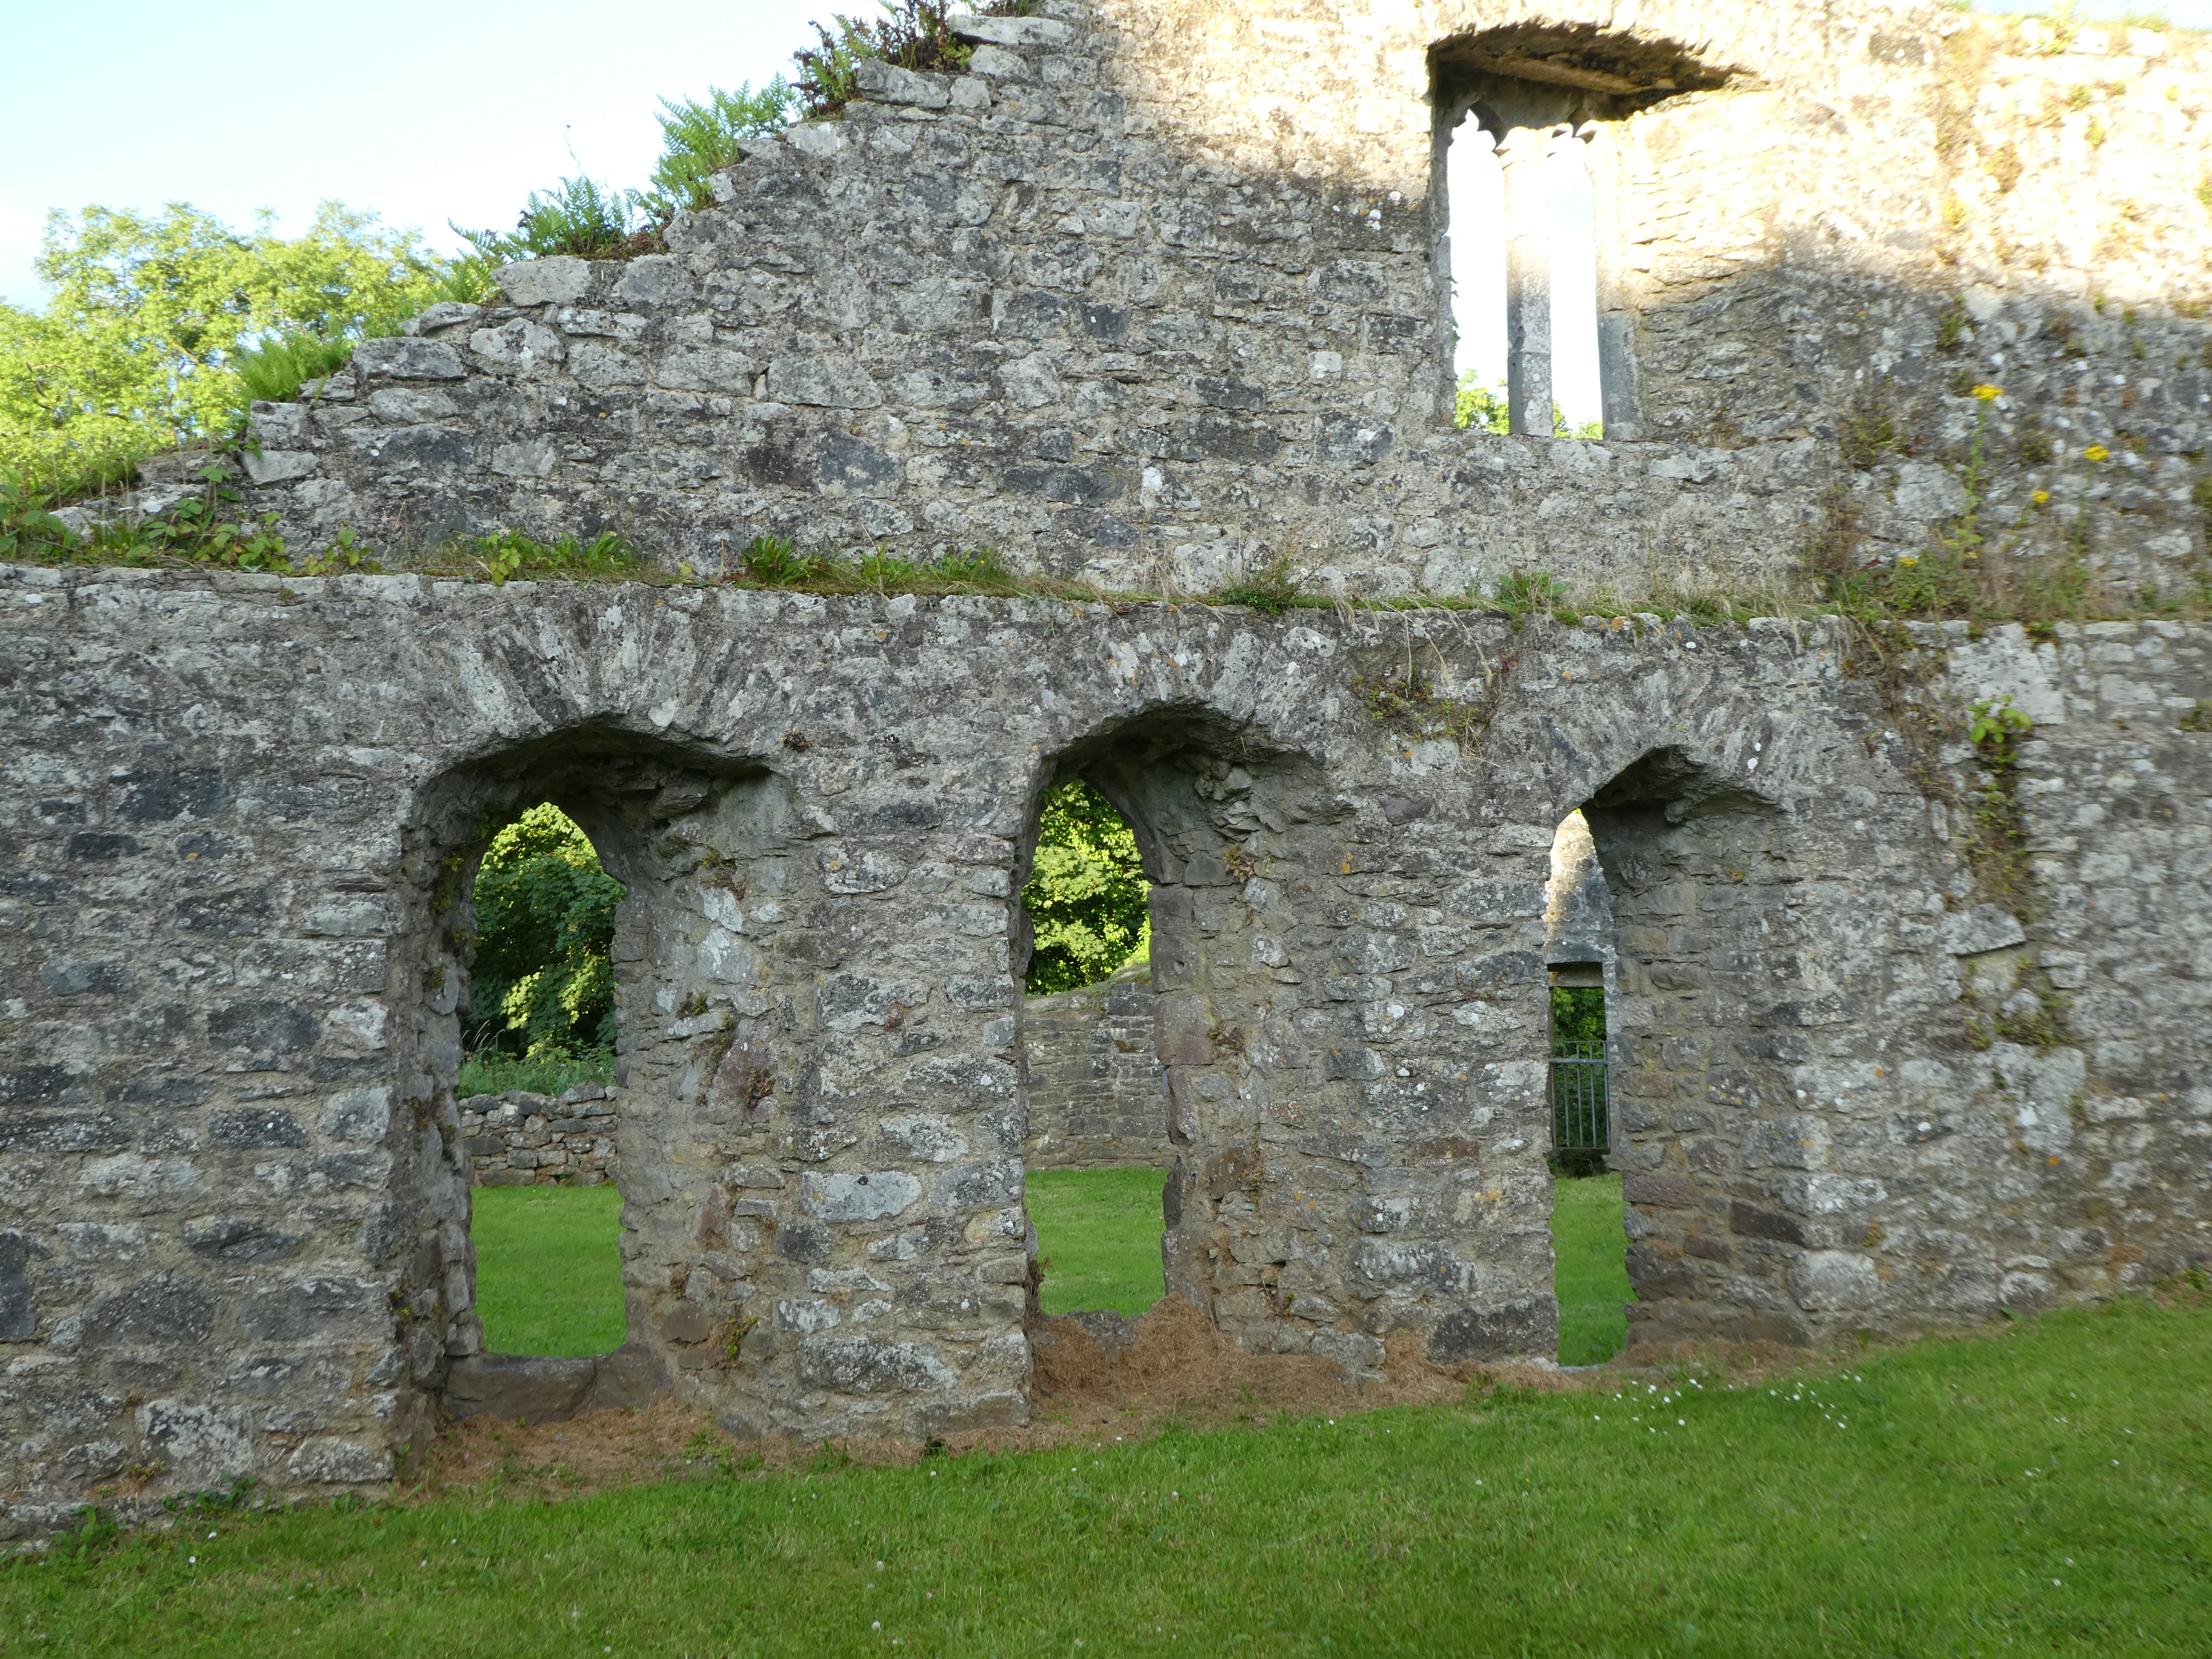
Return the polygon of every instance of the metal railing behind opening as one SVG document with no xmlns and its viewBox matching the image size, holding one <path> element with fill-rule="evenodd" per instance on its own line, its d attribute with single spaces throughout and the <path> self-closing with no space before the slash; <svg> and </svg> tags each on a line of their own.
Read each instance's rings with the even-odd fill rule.
<svg viewBox="0 0 2212 1659">
<path fill-rule="evenodd" d="M 1549 1070 L 1556 1152 L 1610 1150 L 1607 1074 L 1604 1041 L 1555 1041 Z"/>
</svg>

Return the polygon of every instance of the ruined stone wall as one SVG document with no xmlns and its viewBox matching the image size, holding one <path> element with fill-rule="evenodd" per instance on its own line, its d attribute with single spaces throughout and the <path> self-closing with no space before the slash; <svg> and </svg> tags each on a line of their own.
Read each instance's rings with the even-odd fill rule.
<svg viewBox="0 0 2212 1659">
<path fill-rule="evenodd" d="M 626 1351 L 561 1383 L 577 1399 L 677 1394 L 738 1432 L 928 1434 L 1027 1415 L 1024 883 L 1043 791 L 1082 776 L 1131 821 L 1152 884 L 1152 1047 L 1164 1099 L 1166 1280 L 1251 1350 L 1322 1353 L 1365 1376 L 1398 1332 L 1447 1364 L 1553 1349 L 1545 1097 L 1551 857 L 1561 819 L 1584 811 L 1613 919 L 1614 1093 L 1642 1336 L 1808 1341 L 2104 1293 L 2210 1253 L 2202 997 L 2207 892 L 2206 629 L 2166 622 L 1924 635 L 1923 723 L 1883 698 L 1841 629 L 1296 611 L 1279 620 L 1188 605 L 807 596 L 702 585 L 558 586 L 0 568 L 0 1418 L 7 1528 L 36 1529 L 98 1490 L 191 1491 L 245 1474 L 296 1491 L 381 1480 L 451 1401 L 497 1397 L 475 1313 L 459 1040 L 485 827 L 547 799 L 580 822 L 627 893 L 616 927 Z M 311 545 L 349 523 L 380 547 L 511 525 L 546 536 L 614 526 L 710 575 L 769 532 L 827 550 L 1001 551 L 1017 564 L 1173 593 L 1283 552 L 1344 587 L 1457 592 L 1518 563 L 1621 585 L 1759 580 L 1788 566 L 1807 525 L 1857 518 L 1865 551 L 1909 551 L 1962 505 L 1972 424 L 1984 418 L 1980 513 L 2033 550 L 2080 534 L 2100 581 L 2170 590 L 2199 574 L 2191 453 L 2206 442 L 2199 240 L 2175 193 L 2203 157 L 2196 58 L 2170 39 L 2114 92 L 2063 53 L 2007 61 L 1947 14 L 1662 3 L 1504 42 L 1553 66 L 1629 81 L 1596 137 L 1613 220 L 1650 439 L 1597 444 L 1449 430 L 1440 268 L 1428 47 L 1493 48 L 1530 15 L 1503 3 L 1350 15 L 1045 0 L 1040 17 L 980 21 L 970 74 L 915 77 L 874 65 L 846 115 L 751 145 L 659 257 L 509 267 L 500 306 L 436 307 L 296 404 L 260 407 L 254 500 Z M 2033 887 L 1998 904 L 1968 860 L 1972 752 L 1924 749 L 1997 695 L 2034 719 L 2017 780 Z M 2114 220 L 2075 258 L 2053 173 L 2093 161 Z M 1843 422 L 1887 436 L 1838 471 Z M 1418 670 L 1437 702 L 1376 699 Z"/>
<path fill-rule="evenodd" d="M 618 1126 L 619 1109 L 615 1093 L 595 1085 L 582 1085 L 556 1098 L 520 1090 L 495 1096 L 471 1096 L 459 1100 L 459 1132 L 470 1163 L 471 1184 L 481 1186 L 538 1184 L 595 1186 L 611 1180 L 617 1166 L 614 1137 Z"/>
<path fill-rule="evenodd" d="M 1327 587 L 1457 594 L 1533 567 L 1628 591 L 1720 584 L 1744 592 L 1791 572 L 1811 528 L 1849 520 L 1865 558 L 1919 551 L 1962 509 L 1975 421 L 1986 418 L 1977 510 L 2021 552 L 2056 552 L 2085 521 L 2099 578 L 2122 592 L 2194 591 L 2205 547 L 2191 458 L 2212 441 L 2205 325 L 2180 312 L 2212 295 L 2197 180 L 2208 162 L 2202 47 L 2085 30 L 2057 57 L 2005 56 L 1999 26 L 1942 13 L 1691 3 L 1577 9 L 1547 36 L 1519 3 L 1433 3 L 1376 18 L 1311 1 L 1255 13 L 1163 0 L 1049 1 L 1035 18 L 980 20 L 969 74 L 921 77 L 876 65 L 844 114 L 756 143 L 715 182 L 724 204 L 670 227 L 670 254 L 614 264 L 555 258 L 505 271 L 500 305 L 436 307 L 301 403 L 258 409 L 254 500 L 312 545 L 350 523 L 380 546 L 516 526 L 543 537 L 618 526 L 667 562 L 726 569 L 757 535 L 787 535 L 808 550 L 919 558 L 992 548 L 1016 565 L 1146 592 L 1204 591 L 1279 555 Z M 1452 430 L 1444 239 L 1500 233 L 1449 217 L 1432 193 L 1429 47 L 1506 32 L 1512 50 L 1632 71 L 1597 124 L 1612 298 L 1641 405 L 1604 444 Z M 1879 438 L 1841 465 L 1838 440 L 1853 418 Z M 1652 64 L 1705 83 L 1709 90 L 1659 91 Z M 1985 380 L 2008 394 L 1987 410 L 1966 393 Z"/>
<path fill-rule="evenodd" d="M 1029 1170 L 1075 1170 L 1122 1167 L 1166 1168 L 1173 1154 L 1167 1131 L 1167 1099 L 1155 1042 L 1156 1013 L 1148 963 L 1119 973 L 1100 984 L 1024 1000 L 1023 1052 L 1030 1110 L 1023 1160 Z"/>
<path fill-rule="evenodd" d="M 580 822 L 628 893 L 616 933 L 628 1366 L 744 1431 L 925 1433 L 1026 1414 L 1020 889 L 1042 792 L 1084 775 L 1130 817 L 1153 886 L 1155 1046 L 1168 1079 L 1168 1279 L 1250 1349 L 1326 1353 L 1364 1373 L 1398 1331 L 1443 1363 L 1551 1352 L 1553 1327 L 1544 1103 L 1546 883 L 1559 818 L 1584 805 L 1615 897 L 1638 1309 L 1644 1334 L 1824 1336 L 2103 1292 L 2208 1254 L 2201 1019 L 2208 739 L 2175 726 L 2204 687 L 2205 629 L 2158 623 L 1954 642 L 1945 706 L 2004 690 L 2039 713 L 2023 786 L 2044 897 L 2024 928 L 1984 910 L 1874 691 L 1825 633 L 1327 616 L 602 586 L 8 569 L 0 577 L 5 898 L 0 901 L 0 1391 L 11 1528 L 34 1528 L 147 1468 L 153 1495 L 249 1474 L 298 1491 L 379 1480 L 422 1434 L 447 1383 L 477 1378 L 465 1146 L 455 1096 L 472 851 L 499 814 L 551 798 Z M 1372 720 L 1355 684 L 1412 654 L 1495 719 L 1468 744 Z M 1972 1048 L 1960 959 L 1999 995 L 2073 985 L 2065 1042 Z"/>
</svg>

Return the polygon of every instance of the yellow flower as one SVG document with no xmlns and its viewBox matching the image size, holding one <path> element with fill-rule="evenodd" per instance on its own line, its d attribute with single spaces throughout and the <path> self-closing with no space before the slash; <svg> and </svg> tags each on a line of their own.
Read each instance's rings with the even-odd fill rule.
<svg viewBox="0 0 2212 1659">
<path fill-rule="evenodd" d="M 1905 555 L 1899 556 L 1897 562 L 1900 566 L 1915 566 L 1918 562 L 1917 556 Z"/>
<path fill-rule="evenodd" d="M 2002 388 L 1989 383 L 1976 385 L 1972 390 L 1972 397 L 1985 404 L 2002 395 Z"/>
<path fill-rule="evenodd" d="M 2034 505 L 2039 507 L 2047 506 L 2051 498 L 2049 491 L 2039 489 L 2032 493 L 2032 500 Z"/>
<path fill-rule="evenodd" d="M 2100 464 L 2110 459 L 2110 451 L 2102 444 L 2093 444 L 2083 451 L 2083 458 L 2093 464 Z"/>
</svg>

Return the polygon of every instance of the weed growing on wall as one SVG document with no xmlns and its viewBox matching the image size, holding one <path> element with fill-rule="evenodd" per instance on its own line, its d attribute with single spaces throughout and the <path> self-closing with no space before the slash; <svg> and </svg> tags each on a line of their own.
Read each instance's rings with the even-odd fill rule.
<svg viewBox="0 0 2212 1659">
<path fill-rule="evenodd" d="M 896 67 L 920 72 L 958 73 L 965 69 L 972 50 L 951 33 L 946 0 L 880 0 L 884 16 L 857 20 L 840 13 L 833 17 L 834 27 L 813 21 L 818 45 L 793 53 L 799 72 L 796 88 L 808 118 L 836 113 L 858 94 L 858 69 L 863 59 L 878 58 Z"/>
<path fill-rule="evenodd" d="M 2028 856 L 2026 815 L 2019 799 L 2017 769 L 2020 745 L 2033 731 L 2033 722 L 2006 698 L 1971 705 L 1966 735 L 1976 753 L 1981 777 L 1971 809 L 1972 833 L 1966 842 L 1967 856 L 1976 880 L 1978 899 L 2001 907 L 2024 921 L 2034 915 L 2033 878 Z"/>
<path fill-rule="evenodd" d="M 707 179 L 738 159 L 739 142 L 778 131 L 792 119 L 797 92 L 779 75 L 757 90 L 743 82 L 732 92 L 710 87 L 704 100 L 662 100 L 658 118 L 663 132 L 663 150 L 643 198 L 644 210 L 663 228 L 678 210 L 701 211 L 715 204 Z"/>
<path fill-rule="evenodd" d="M 1411 661 L 1373 673 L 1355 673 L 1350 687 L 1373 721 L 1419 741 L 1449 737 L 1464 750 L 1480 738 L 1492 721 L 1502 690 L 1519 661 L 1517 653 L 1507 652 L 1487 667 L 1482 686 L 1472 698 L 1455 698 L 1437 695 L 1430 669 Z"/>
<path fill-rule="evenodd" d="M 849 562 L 828 553 L 801 552 L 787 538 L 757 537 L 740 553 L 736 568 L 719 579 L 734 585 L 827 594 L 901 592 L 1097 599 L 1095 590 L 1079 584 L 1015 574 L 993 550 L 953 550 L 926 562 L 905 560 L 881 546 Z M 686 565 L 680 573 L 690 580 L 711 580 Z"/>
<path fill-rule="evenodd" d="M 586 543 L 570 534 L 547 544 L 511 529 L 457 543 L 457 549 L 479 562 L 483 574 L 495 585 L 526 577 L 548 577 L 558 580 L 622 579 L 635 574 L 641 563 L 635 550 L 619 532 L 605 531 Z"/>
<path fill-rule="evenodd" d="M 1234 580 L 1208 597 L 1212 604 L 1243 606 L 1276 617 L 1297 605 L 1304 595 L 1303 582 L 1286 556 L 1278 557 Z"/>
<path fill-rule="evenodd" d="M 485 260 L 498 264 L 565 255 L 591 258 L 620 258 L 665 251 L 658 229 L 646 216 L 644 191 L 604 186 L 586 175 L 563 179 L 550 191 L 532 191 L 510 232 L 468 229 L 449 221 L 449 228 L 469 242 Z"/>
<path fill-rule="evenodd" d="M 1964 1035 L 1969 1047 L 1984 1051 L 1998 1042 L 2011 1042 L 2041 1052 L 2080 1043 L 2070 1021 L 2070 996 L 2052 985 L 2045 971 L 2015 957 L 2008 985 L 1984 986 L 1969 963 L 1963 988 L 1968 998 L 1981 1006 L 1966 1016 Z"/>
</svg>

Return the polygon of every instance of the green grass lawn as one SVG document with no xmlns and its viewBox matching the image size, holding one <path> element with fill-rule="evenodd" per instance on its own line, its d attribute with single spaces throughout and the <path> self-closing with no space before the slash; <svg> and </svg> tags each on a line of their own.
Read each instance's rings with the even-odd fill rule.
<svg viewBox="0 0 2212 1659">
<path fill-rule="evenodd" d="M 1632 1298 L 1626 1269 L 1622 1176 L 1617 1174 L 1555 1181 L 1552 1225 L 1555 1250 L 1555 1291 L 1559 1305 L 1559 1362 L 1570 1365 L 1600 1364 L 1619 1352 L 1626 1343 L 1626 1304 Z"/>
<path fill-rule="evenodd" d="M 1048 1263 L 1039 1296 L 1047 1314 L 1106 1310 L 1133 1316 L 1149 1310 L 1164 1293 L 1161 1251 L 1164 1173 L 1151 1169 L 1035 1172 L 1027 1176 L 1028 1206 L 1039 1237 L 1039 1255 Z"/>
<path fill-rule="evenodd" d="M 1976 1337 L 1863 1356 L 1848 1372 L 1803 1382 L 1495 1396 L 1460 1406 L 1193 1432 L 1043 1451 L 734 1476 L 715 1471 L 556 1504 L 476 1497 L 361 1511 L 197 1515 L 169 1534 L 128 1539 L 72 1558 L 0 1566 L 0 1651 L 231 1656 L 910 1654 L 1604 1655 L 2203 1655 L 2212 1618 L 2212 1310 L 2195 1297 L 2172 1309 L 2137 1299 Z"/>
<path fill-rule="evenodd" d="M 489 1352 L 566 1358 L 611 1352 L 627 1339 L 617 1240 L 621 1195 L 610 1183 L 596 1187 L 497 1187 L 474 1189 L 471 1233 L 477 1260 L 477 1307 Z"/>
</svg>

